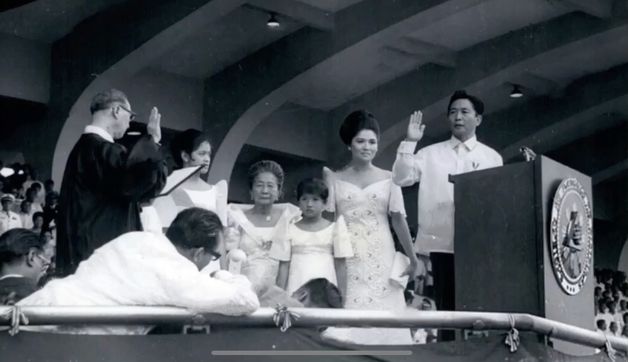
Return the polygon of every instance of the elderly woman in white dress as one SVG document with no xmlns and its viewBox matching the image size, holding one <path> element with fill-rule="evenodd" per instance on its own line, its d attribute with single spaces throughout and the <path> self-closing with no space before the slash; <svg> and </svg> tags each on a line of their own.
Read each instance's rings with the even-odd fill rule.
<svg viewBox="0 0 628 362">
<path fill-rule="evenodd" d="M 279 261 L 271 257 L 271 248 L 284 245 L 289 224 L 292 220 L 300 215 L 299 209 L 291 204 L 275 204 L 281 196 L 284 178 L 284 173 L 280 165 L 274 161 L 264 160 L 251 165 L 248 172 L 248 178 L 251 198 L 254 205 L 230 204 L 228 217 L 230 230 L 226 236 L 226 246 L 231 255 L 237 248 L 245 253 L 247 259 L 241 263 L 241 274 L 245 275 L 252 283 L 257 292 L 262 291 L 274 285 L 278 274 Z M 234 259 L 230 259 L 231 264 Z"/>
</svg>

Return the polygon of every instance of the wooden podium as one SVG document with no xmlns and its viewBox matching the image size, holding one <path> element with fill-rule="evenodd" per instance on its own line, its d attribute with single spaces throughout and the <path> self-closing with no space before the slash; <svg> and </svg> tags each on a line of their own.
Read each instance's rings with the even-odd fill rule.
<svg viewBox="0 0 628 362">
<path fill-rule="evenodd" d="M 535 161 L 512 164 L 501 167 L 453 176 L 455 208 L 455 280 L 456 310 L 529 313 L 589 329 L 594 329 L 594 289 L 592 243 L 592 187 L 590 177 L 540 155 Z M 592 349 L 554 340 L 554 347 L 564 352 L 575 354 L 589 354 Z M 574 220 L 580 222 L 580 246 L 569 250 L 570 239 L 566 234 L 573 230 Z M 574 194 L 577 187 L 587 200 L 589 210 L 578 209 L 578 195 Z M 567 277 L 561 279 L 552 262 L 561 262 Z M 570 250 L 580 261 L 570 259 Z M 570 289 L 569 281 L 575 284 Z M 557 195 L 560 184 L 561 192 Z"/>
</svg>

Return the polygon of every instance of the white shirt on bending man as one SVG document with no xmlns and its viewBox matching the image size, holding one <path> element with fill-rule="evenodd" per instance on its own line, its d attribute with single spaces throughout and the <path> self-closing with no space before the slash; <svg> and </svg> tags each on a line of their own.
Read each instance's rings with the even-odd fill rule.
<svg viewBox="0 0 628 362">
<path fill-rule="evenodd" d="M 222 225 L 219 218 L 211 211 L 197 208 L 191 208 L 180 212 L 165 236 L 147 232 L 132 232 L 124 234 L 99 248 L 86 260 L 80 263 L 76 273 L 65 278 L 51 281 L 42 289 L 22 300 L 18 305 L 27 306 L 176 306 L 188 308 L 195 311 L 233 315 L 249 314 L 259 308 L 259 301 L 248 280 L 244 276 L 233 275 L 226 271 L 219 271 L 211 275 L 199 271 L 213 259 L 220 257 L 217 251 L 222 240 Z M 98 334 L 111 334 L 116 333 L 129 334 L 146 333 L 147 327 L 94 326 L 85 328 L 61 327 L 52 330 L 62 332 Z"/>
</svg>

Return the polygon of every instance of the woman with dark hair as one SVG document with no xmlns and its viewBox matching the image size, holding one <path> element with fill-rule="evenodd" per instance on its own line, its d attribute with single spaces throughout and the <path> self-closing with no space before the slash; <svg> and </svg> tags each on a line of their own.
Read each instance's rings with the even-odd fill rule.
<svg viewBox="0 0 628 362">
<path fill-rule="evenodd" d="M 223 225 L 226 225 L 228 185 L 223 179 L 214 185 L 207 183 L 203 178 L 209 171 L 212 150 L 208 136 L 199 130 L 193 129 L 188 129 L 177 134 L 173 139 L 170 145 L 171 152 L 177 169 L 202 167 L 200 171 L 196 173 L 173 191 L 169 196 L 159 197 L 152 202 L 156 215 L 155 216 L 149 206 L 143 209 L 144 230 L 152 230 L 159 233 L 163 228 L 168 228 L 179 211 L 192 207 L 198 207 L 215 212 L 219 217 Z M 206 271 L 212 271 L 220 269 L 220 263 L 216 261 L 209 264 Z"/>
<path fill-rule="evenodd" d="M 208 136 L 200 131 L 193 129 L 188 129 L 175 136 L 172 142 L 171 147 L 174 160 L 179 168 L 197 167 L 202 166 L 201 171 L 195 174 L 183 184 L 173 191 L 172 196 L 176 205 L 181 209 L 194 206 L 213 211 L 219 216 L 223 224 L 226 225 L 227 202 L 228 186 L 226 181 L 222 180 L 214 185 L 207 183 L 203 178 L 209 171 L 212 149 Z"/>
<path fill-rule="evenodd" d="M 351 160 L 341 171 L 333 172 L 325 167 L 324 175 L 329 186 L 329 197 L 328 210 L 345 219 L 349 232 L 355 257 L 347 259 L 347 291 L 345 308 L 355 309 L 403 311 L 406 307 L 403 291 L 405 287 L 393 281 L 404 275 L 414 276 L 419 264 L 416 256 L 413 251 L 410 233 L 405 217 L 405 210 L 401 189 L 392 183 L 391 172 L 374 166 L 372 161 L 378 151 L 379 131 L 378 122 L 371 113 L 361 110 L 348 114 L 340 128 L 340 137 L 351 153 Z M 410 329 L 370 328 L 339 328 L 333 330 L 335 338 L 361 344 L 412 344 Z M 393 271 L 394 260 L 404 259 L 396 254 L 393 239 L 388 220 L 390 215 L 393 228 L 410 262 L 404 271 Z"/>
<path fill-rule="evenodd" d="M 214 185 L 208 183 L 202 178 L 208 173 L 211 160 L 211 145 L 208 136 L 199 130 L 188 129 L 177 134 L 171 141 L 170 148 L 175 164 L 175 169 L 189 168 L 202 166 L 201 170 L 177 188 L 168 196 L 156 198 L 152 203 L 157 213 L 159 220 L 158 228 L 167 228 L 172 222 L 178 211 L 194 206 L 210 210 L 218 214 L 222 222 L 226 226 L 226 213 L 228 188 L 227 183 L 223 180 Z M 154 222 L 151 218 L 147 222 Z"/>
<path fill-rule="evenodd" d="M 276 204 L 282 194 L 284 175 L 283 169 L 278 163 L 268 160 L 262 160 L 250 166 L 248 173 L 249 188 L 253 205 L 241 205 L 231 204 L 229 208 L 229 221 L 230 231 L 227 236 L 226 248 L 230 251 L 231 255 L 236 255 L 233 250 L 240 249 L 247 257 L 241 265 L 241 273 L 249 279 L 257 291 L 261 291 L 275 284 L 278 272 L 279 261 L 270 256 L 276 253 L 276 248 L 284 245 L 288 228 L 290 221 L 300 214 L 299 209 L 291 204 Z M 233 259 L 229 258 L 232 264 Z"/>
</svg>

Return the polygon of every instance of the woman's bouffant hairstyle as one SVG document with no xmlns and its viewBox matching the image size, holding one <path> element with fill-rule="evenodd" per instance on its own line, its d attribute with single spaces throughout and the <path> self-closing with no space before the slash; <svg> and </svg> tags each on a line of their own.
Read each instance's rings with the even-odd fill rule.
<svg viewBox="0 0 628 362">
<path fill-rule="evenodd" d="M 344 120 L 340 128 L 339 133 L 341 139 L 345 145 L 350 145 L 353 139 L 360 131 L 365 129 L 372 130 L 377 136 L 379 139 L 380 131 L 378 122 L 373 114 L 365 110 L 358 110 L 349 114 Z"/>
<path fill-rule="evenodd" d="M 303 194 L 307 194 L 316 195 L 320 197 L 326 203 L 329 195 L 329 190 L 326 184 L 323 180 L 316 178 L 308 178 L 301 181 L 297 186 L 296 195 L 297 193 L 297 200 L 299 200 Z"/>
<path fill-rule="evenodd" d="M 281 191 L 283 186 L 284 178 L 284 172 L 281 166 L 277 162 L 270 160 L 262 160 L 252 164 L 249 168 L 248 173 L 248 177 L 249 189 L 252 189 L 254 183 L 257 176 L 262 173 L 267 172 L 272 173 L 276 177 L 279 191 Z"/>
<path fill-rule="evenodd" d="M 188 129 L 177 134 L 173 139 L 170 146 L 171 152 L 176 165 L 179 168 L 183 167 L 183 160 L 181 157 L 181 152 L 183 151 L 190 154 L 196 150 L 203 142 L 211 143 L 207 134 L 195 129 Z"/>
<path fill-rule="evenodd" d="M 188 249 L 198 248 L 202 247 L 208 250 L 214 250 L 219 240 L 219 233 L 223 231 L 223 227 L 220 219 L 214 212 L 201 208 L 193 207 L 184 210 L 179 213 L 171 224 L 166 233 L 166 237 L 176 246 L 182 247 Z"/>
</svg>

